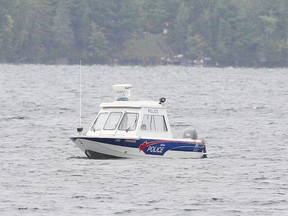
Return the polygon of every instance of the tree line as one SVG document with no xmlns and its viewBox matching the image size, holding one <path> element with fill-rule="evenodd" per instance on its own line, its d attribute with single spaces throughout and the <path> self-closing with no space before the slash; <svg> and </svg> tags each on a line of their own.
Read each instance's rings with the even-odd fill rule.
<svg viewBox="0 0 288 216">
<path fill-rule="evenodd" d="M 205 64 L 213 66 L 274 67 L 285 67 L 288 63 L 288 0 L 282 0 L 60 0 L 0 0 L 0 63 L 8 63 L 77 64 L 80 59 L 86 64 L 133 64 L 152 65 L 165 63 L 186 64 Z"/>
</svg>

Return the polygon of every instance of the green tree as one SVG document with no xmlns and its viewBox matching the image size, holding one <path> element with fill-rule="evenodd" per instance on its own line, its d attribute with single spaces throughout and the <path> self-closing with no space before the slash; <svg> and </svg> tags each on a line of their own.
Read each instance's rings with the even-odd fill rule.
<svg viewBox="0 0 288 216">
<path fill-rule="evenodd" d="M 166 1 L 160 0 L 156 1 L 152 0 L 147 0 L 142 2 L 142 8 L 140 13 L 141 23 L 143 31 L 144 31 L 150 34 L 158 34 L 162 32 L 164 27 L 164 23 L 166 22 L 170 22 L 172 21 L 168 19 L 169 14 L 168 16 L 165 5 L 171 3 L 171 1 Z"/>
<path fill-rule="evenodd" d="M 100 27 L 94 22 L 92 22 L 90 26 L 90 29 L 88 39 L 87 47 L 88 61 L 91 62 L 99 63 L 103 63 L 107 62 L 108 41 L 107 40 L 105 35 Z"/>
<path fill-rule="evenodd" d="M 4 61 L 5 62 L 10 62 L 12 61 L 15 48 L 13 41 L 13 39 L 15 35 L 15 25 L 17 24 L 17 20 L 15 20 L 16 10 L 19 0 L 13 0 L 9 1 L 5 0 L 0 0 L 0 60 Z"/>
<path fill-rule="evenodd" d="M 107 63 L 108 59 L 131 60 L 145 63 L 147 58 L 151 64 L 153 58 L 157 58 L 164 53 L 168 57 L 178 54 L 183 54 L 186 58 L 191 60 L 201 57 L 209 57 L 223 66 L 228 65 L 238 66 L 287 66 L 288 62 L 288 0 L 251 0 L 247 1 L 231 0 L 115 0 L 6 0 L 0 0 L 0 62 L 53 63 L 59 61 L 70 63 L 78 62 L 79 58 L 83 59 L 88 58 L 90 63 Z"/>
<path fill-rule="evenodd" d="M 13 45 L 12 40 L 14 32 L 13 31 L 14 24 L 14 20 L 12 16 L 10 15 L 5 15 L 5 20 L 2 25 L 3 25 L 1 30 L 0 39 L 0 44 L 1 56 L 5 56 L 4 59 L 10 61 L 10 59 L 13 53 Z"/>
<path fill-rule="evenodd" d="M 75 48 L 76 46 L 78 52 L 83 53 L 85 53 L 86 44 L 88 39 L 89 25 L 87 25 L 89 22 L 89 6 L 87 0 L 80 0 L 82 1 L 77 0 L 73 0 L 72 3 L 70 12 L 71 16 L 71 24 L 75 38 Z"/>
<path fill-rule="evenodd" d="M 55 15 L 53 21 L 52 29 L 54 41 L 54 48 L 57 58 L 62 58 L 69 59 L 73 50 L 74 42 L 74 35 L 71 24 L 70 13 L 70 6 L 69 1 L 58 1 L 56 5 L 56 10 Z"/>
</svg>

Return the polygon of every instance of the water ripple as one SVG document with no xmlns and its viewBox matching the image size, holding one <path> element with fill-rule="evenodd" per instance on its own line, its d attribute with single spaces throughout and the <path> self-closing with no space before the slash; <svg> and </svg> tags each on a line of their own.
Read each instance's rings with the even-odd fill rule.
<svg viewBox="0 0 288 216">
<path fill-rule="evenodd" d="M 1 141 L 0 150 L 0 164 L 2 171 L 0 177 L 1 194 L 0 199 L 0 215 L 70 215 L 241 215 L 288 215 L 288 169 L 287 122 L 288 114 L 286 106 L 288 77 L 286 69 L 255 69 L 168 67 L 130 67 L 82 66 L 83 77 L 82 120 L 83 127 L 87 130 L 93 120 L 101 102 L 112 100 L 111 89 L 112 84 L 130 82 L 133 86 L 133 98 L 157 100 L 165 95 L 174 136 L 181 137 L 186 128 L 191 127 L 197 130 L 199 135 L 207 140 L 208 159 L 202 160 L 165 159 L 89 160 L 68 138 L 75 130 L 79 124 L 79 75 L 78 66 L 8 65 L 1 65 L 0 75 L 2 76 L 0 88 L 1 93 L 0 102 L 2 106 L 0 114 Z"/>
</svg>

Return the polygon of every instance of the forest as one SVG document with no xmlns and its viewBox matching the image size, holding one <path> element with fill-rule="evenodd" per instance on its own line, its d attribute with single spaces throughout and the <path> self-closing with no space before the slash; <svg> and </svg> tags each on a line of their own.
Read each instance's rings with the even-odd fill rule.
<svg viewBox="0 0 288 216">
<path fill-rule="evenodd" d="M 0 0 L 0 63 L 27 64 L 78 64 L 80 59 L 84 64 L 139 65 L 148 65 L 171 64 L 214 66 L 223 67 L 229 66 L 238 67 L 286 67 L 288 63 L 288 0 L 282 0 L 59 0 Z"/>
</svg>

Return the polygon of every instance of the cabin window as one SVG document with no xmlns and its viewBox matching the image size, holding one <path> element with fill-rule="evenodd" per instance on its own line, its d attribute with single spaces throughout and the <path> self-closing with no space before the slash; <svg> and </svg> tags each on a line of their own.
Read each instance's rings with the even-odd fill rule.
<svg viewBox="0 0 288 216">
<path fill-rule="evenodd" d="M 100 113 L 94 123 L 92 127 L 91 128 L 92 131 L 98 131 L 102 129 L 104 125 L 107 118 L 108 113 Z"/>
<path fill-rule="evenodd" d="M 117 126 L 119 121 L 122 114 L 121 112 L 111 112 L 105 124 L 104 129 L 107 130 L 115 130 Z"/>
<path fill-rule="evenodd" d="M 119 130 L 133 131 L 135 130 L 137 125 L 138 119 L 139 114 L 137 113 L 132 113 L 126 112 L 128 113 L 125 113 L 119 126 Z"/>
<path fill-rule="evenodd" d="M 168 131 L 164 116 L 160 115 L 155 115 L 145 114 L 141 123 L 141 130 L 143 130 L 155 132 L 164 132 Z"/>
</svg>

